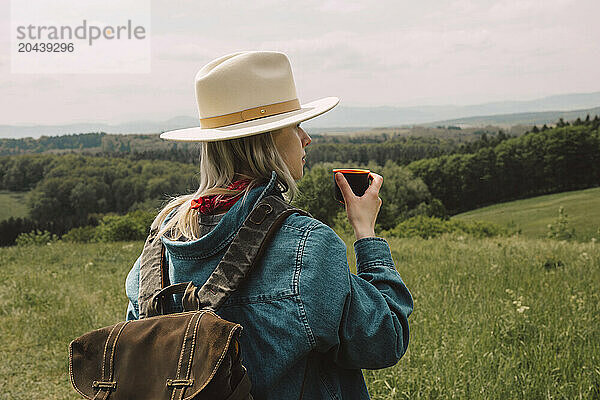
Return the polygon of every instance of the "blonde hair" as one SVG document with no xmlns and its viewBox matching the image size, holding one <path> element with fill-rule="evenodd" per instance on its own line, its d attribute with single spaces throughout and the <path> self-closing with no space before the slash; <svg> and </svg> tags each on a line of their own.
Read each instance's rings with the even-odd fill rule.
<svg viewBox="0 0 600 400">
<path fill-rule="evenodd" d="M 295 181 L 288 167 L 276 148 L 271 132 L 268 132 L 235 139 L 201 143 L 200 171 L 199 175 L 200 179 L 199 187 L 194 193 L 172 198 L 168 203 L 158 214 L 152 224 L 152 229 L 159 229 L 158 236 L 164 236 L 177 241 L 182 235 L 189 240 L 197 240 L 200 235 L 200 228 L 198 222 L 198 210 L 190 208 L 192 200 L 202 196 L 217 195 L 217 199 L 225 195 L 244 193 L 243 197 L 240 201 L 245 201 L 249 190 L 269 181 L 273 170 L 277 173 L 277 180 L 276 184 L 286 200 L 290 201 L 298 195 L 299 191 Z M 236 179 L 251 179 L 250 185 L 243 190 L 235 190 L 225 189 Z M 175 210 L 175 214 L 164 224 L 167 216 Z"/>
</svg>

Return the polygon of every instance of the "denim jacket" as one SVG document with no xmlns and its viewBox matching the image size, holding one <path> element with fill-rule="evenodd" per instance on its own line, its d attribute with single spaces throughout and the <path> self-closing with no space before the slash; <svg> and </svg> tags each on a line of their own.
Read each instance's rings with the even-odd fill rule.
<svg viewBox="0 0 600 400">
<path fill-rule="evenodd" d="M 406 351 L 409 339 L 408 317 L 413 309 L 412 297 L 395 268 L 387 240 L 377 237 L 367 237 L 354 242 L 357 265 L 357 275 L 350 273 L 346 255 L 346 245 L 330 227 L 315 219 L 295 213 L 289 216 L 275 235 L 259 266 L 253 270 L 245 283 L 225 303 L 217 312 L 222 318 L 241 324 L 244 329 L 240 338 L 243 359 L 252 383 L 252 393 L 255 399 L 298 399 L 306 369 L 304 399 L 369 399 L 361 369 L 376 369 L 394 366 Z M 207 234 L 194 241 L 183 242 L 164 239 L 171 283 L 192 281 L 199 286 L 203 284 L 221 259 L 246 217 L 262 197 L 268 194 L 276 194 L 283 198 L 275 185 L 277 176 L 274 171 L 268 184 L 251 189 L 246 198 L 238 201 Z M 126 319 L 138 319 L 139 258 L 126 278 L 126 293 L 130 300 Z"/>
</svg>

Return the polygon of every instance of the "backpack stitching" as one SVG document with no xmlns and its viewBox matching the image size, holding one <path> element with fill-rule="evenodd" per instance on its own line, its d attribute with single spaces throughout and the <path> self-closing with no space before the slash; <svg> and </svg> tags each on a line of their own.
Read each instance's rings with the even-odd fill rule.
<svg viewBox="0 0 600 400">
<path fill-rule="evenodd" d="M 73 373 L 73 349 L 72 347 L 75 341 L 74 339 L 70 344 L 69 349 L 69 371 L 72 384 L 76 391 L 83 397 L 87 399 L 90 399 L 90 397 L 86 395 L 82 392 L 79 389 L 76 385 Z"/>
<path fill-rule="evenodd" d="M 110 339 L 113 333 L 118 326 L 118 324 L 114 326 L 113 326 L 106 340 L 103 353 L 102 364 L 102 380 L 105 380 L 105 362 L 106 354 L 109 342 L 110 342 Z"/>
<path fill-rule="evenodd" d="M 187 325 L 183 340 L 180 356 L 179 358 L 177 370 L 176 377 L 179 377 L 181 368 L 181 364 L 185 349 L 186 339 L 191 325 L 195 315 L 192 315 Z M 174 388 L 174 389 L 171 396 L 171 400 L 174 400 L 175 394 L 178 388 Z"/>
<path fill-rule="evenodd" d="M 195 325 L 194 328 L 193 338 L 189 360 L 186 375 L 186 379 L 189 379 L 189 377 L 191 370 L 191 366 L 194 354 L 196 338 L 198 330 L 198 326 L 204 313 L 203 311 L 202 313 L 197 320 Z M 185 390 L 182 387 L 181 393 L 180 400 L 182 400 L 184 395 Z"/>
<path fill-rule="evenodd" d="M 111 355 L 109 361 L 110 362 L 109 367 L 109 374 L 108 379 L 112 379 L 112 377 L 114 374 L 114 365 L 113 367 L 114 361 L 115 349 L 119 338 L 122 332 L 125 327 L 129 322 L 130 321 L 125 321 L 121 326 L 115 337 L 111 350 Z"/>
</svg>

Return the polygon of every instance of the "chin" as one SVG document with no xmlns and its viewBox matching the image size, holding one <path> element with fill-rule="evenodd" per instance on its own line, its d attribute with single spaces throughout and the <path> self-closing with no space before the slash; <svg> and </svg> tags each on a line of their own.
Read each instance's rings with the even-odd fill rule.
<svg viewBox="0 0 600 400">
<path fill-rule="evenodd" d="M 303 176 L 303 171 L 304 167 L 305 166 L 301 165 L 299 167 L 294 170 L 295 169 L 290 169 L 290 173 L 295 181 L 296 181 L 300 180 Z"/>
</svg>

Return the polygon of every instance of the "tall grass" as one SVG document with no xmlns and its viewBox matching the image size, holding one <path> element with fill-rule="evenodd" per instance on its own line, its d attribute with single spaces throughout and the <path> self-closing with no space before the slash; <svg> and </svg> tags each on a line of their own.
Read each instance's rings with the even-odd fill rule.
<svg viewBox="0 0 600 400">
<path fill-rule="evenodd" d="M 519 238 L 474 239 L 459 237 L 443 237 L 435 240 L 389 238 L 397 267 L 415 299 L 415 310 L 411 317 L 411 339 L 408 352 L 397 366 L 383 370 L 365 372 L 370 394 L 376 399 L 464 398 L 485 399 L 600 398 L 600 249 L 598 245 Z M 73 244 L 60 242 L 44 246 L 0 248 L 0 399 L 77 399 L 68 379 L 67 346 L 70 340 L 89 330 L 123 320 L 127 302 L 123 286 L 127 272 L 142 248 L 142 243 Z M 352 242 L 349 236 L 347 243 L 352 258 Z"/>
<path fill-rule="evenodd" d="M 87 331 L 115 323 L 125 318 L 125 308 L 127 304 L 124 289 L 124 280 L 131 264 L 140 253 L 144 243 L 122 243 L 106 245 L 83 245 L 64 243 L 55 243 L 50 245 L 0 248 L 0 257 L 0 391 L 0 399 L 75 399 L 79 398 L 73 390 L 68 377 L 68 342 Z"/>
<path fill-rule="evenodd" d="M 398 365 L 386 370 L 368 372 L 369 389 L 374 398 L 383 399 L 401 398 L 518 399 L 574 398 L 591 399 L 600 397 L 600 249 L 593 244 L 579 244 L 518 238 L 476 240 L 389 240 L 397 266 L 414 297 L 415 309 L 411 319 L 411 341 L 408 352 Z"/>
</svg>

